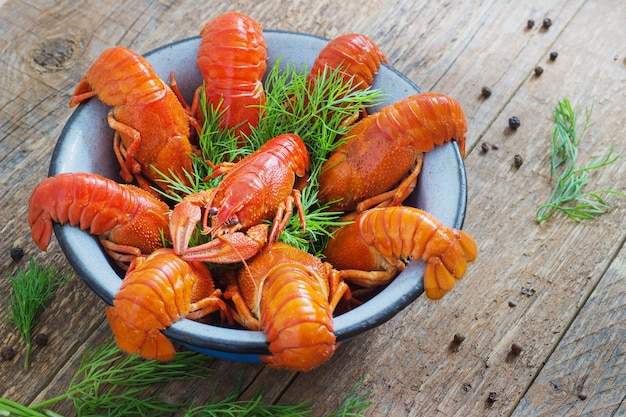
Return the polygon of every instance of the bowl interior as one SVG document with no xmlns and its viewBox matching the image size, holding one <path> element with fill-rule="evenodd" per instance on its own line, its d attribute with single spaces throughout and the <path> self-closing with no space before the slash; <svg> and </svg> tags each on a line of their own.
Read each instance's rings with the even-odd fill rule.
<svg viewBox="0 0 626 417">
<path fill-rule="evenodd" d="M 113 153 L 112 138 L 114 133 L 107 123 L 108 108 L 95 98 L 82 104 L 75 110 L 61 133 L 53 154 L 49 172 L 50 176 L 65 172 L 91 172 L 120 181 L 118 164 Z M 465 214 L 467 189 L 464 165 L 456 143 L 449 143 L 426 154 L 416 190 L 404 204 L 415 206 L 431 213 L 447 226 L 461 228 Z M 335 330 L 338 341 L 344 341 L 362 332 L 377 326 L 391 318 L 423 293 L 423 262 L 411 262 L 403 272 L 383 290 L 363 305 L 335 318 Z M 264 335 L 260 332 L 217 327 L 183 319 L 163 332 L 194 350 L 231 360 L 257 362 L 260 355 L 269 353 Z M 111 264 L 94 237 L 76 227 L 55 225 L 55 234 L 68 260 L 77 273 L 97 295 L 110 305 L 121 284 L 120 273 Z M 202 83 L 196 60 L 200 37 L 192 37 L 158 48 L 144 55 L 160 77 L 167 81 L 172 70 L 183 93 L 188 101 L 197 87 Z M 310 67 L 318 53 L 329 40 L 323 38 L 294 32 L 266 30 L 265 35 L 268 48 L 268 69 L 278 62 L 283 67 L 289 63 L 297 68 Z M 369 110 L 374 112 L 405 97 L 421 91 L 416 85 L 390 66 L 383 64 L 372 87 L 383 89 L 386 98 L 382 104 Z"/>
</svg>

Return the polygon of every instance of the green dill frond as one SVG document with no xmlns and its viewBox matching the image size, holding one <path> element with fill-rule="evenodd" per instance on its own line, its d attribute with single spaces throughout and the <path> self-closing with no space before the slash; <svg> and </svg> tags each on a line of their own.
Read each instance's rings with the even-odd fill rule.
<svg viewBox="0 0 626 417">
<path fill-rule="evenodd" d="M 182 403 L 168 402 L 160 398 L 158 388 L 178 380 L 208 379 L 214 372 L 207 367 L 209 357 L 192 351 L 177 352 L 175 358 L 168 362 L 145 359 L 137 355 L 129 355 L 121 351 L 111 336 L 107 341 L 94 348 L 87 350 L 67 389 L 60 395 L 30 406 L 26 406 L 4 398 L 0 398 L 0 415 L 31 416 L 37 417 L 60 416 L 48 407 L 62 401 L 71 401 L 78 416 L 104 415 L 111 416 L 164 416 L 184 412 L 186 417 L 225 416 L 311 416 L 313 411 L 308 400 L 295 405 L 283 404 L 273 404 L 264 401 L 259 393 L 247 400 L 240 400 L 239 388 L 222 400 L 216 400 L 214 396 L 210 397 L 206 404 L 198 405 L 193 400 Z M 363 416 L 362 412 L 372 404 L 366 401 L 367 394 L 357 395 L 358 383 L 344 400 L 336 412 L 325 417 Z"/>
<path fill-rule="evenodd" d="M 231 162 L 253 152 L 248 146 L 240 146 L 243 144 L 238 144 L 239 139 L 236 137 L 235 132 L 237 127 L 229 128 L 224 127 L 223 119 L 225 114 L 228 109 L 222 107 L 223 101 L 221 100 L 215 108 L 209 104 L 203 87 L 199 93 L 200 107 L 204 121 L 199 139 L 199 146 L 202 153 L 202 159 L 210 162 L 215 165 L 225 162 Z"/>
<path fill-rule="evenodd" d="M 157 173 L 160 178 L 155 181 L 159 182 L 174 192 L 173 193 L 165 191 L 156 187 L 152 187 L 153 190 L 164 197 L 166 201 L 171 200 L 175 202 L 180 202 L 185 195 L 195 192 L 201 188 L 203 182 L 201 177 L 197 175 L 196 169 L 194 160 L 194 173 L 189 173 L 185 171 L 184 174 L 188 181 L 185 181 L 176 175 L 172 170 L 168 170 L 168 175 L 152 165 L 151 168 Z"/>
<path fill-rule="evenodd" d="M 172 382 L 170 381 L 207 378 L 212 372 L 206 367 L 207 357 L 191 351 L 178 352 L 172 361 L 166 362 L 145 359 L 137 355 L 128 355 L 118 348 L 112 337 L 94 349 L 88 350 L 84 355 L 77 371 L 73 377 L 66 392 L 60 396 L 49 399 L 32 407 L 36 410 L 46 408 L 53 404 L 62 400 L 72 400 L 78 415 L 100 415 L 117 416 L 172 415 L 187 404 L 167 403 L 160 399 L 158 394 L 152 394 L 150 388 L 155 384 Z"/>
<path fill-rule="evenodd" d="M 335 413 L 326 415 L 325 417 L 345 417 L 354 416 L 352 417 L 362 416 L 364 411 L 371 406 L 371 402 L 366 400 L 369 395 L 369 392 L 357 395 L 356 393 L 364 382 L 361 380 L 352 388 L 348 396 L 344 400 L 337 411 Z"/>
<path fill-rule="evenodd" d="M 305 230 L 302 229 L 298 214 L 294 211 L 287 224 L 285 230 L 281 234 L 278 240 L 320 257 L 322 257 L 322 252 L 326 245 L 328 240 L 332 235 L 333 230 L 350 223 L 339 220 L 344 213 L 328 211 L 328 205 L 320 206 L 317 199 L 317 189 L 309 185 L 302 190 L 302 204 L 306 226 Z"/>
<path fill-rule="evenodd" d="M 308 72 L 305 66 L 299 69 L 289 63 L 284 70 L 280 70 L 279 61 L 269 73 L 266 82 L 267 99 L 263 111 L 264 115 L 257 128 L 253 132 L 251 139 L 256 146 L 260 146 L 268 140 L 284 133 L 293 133 L 302 138 L 310 153 L 312 169 L 311 177 L 316 179 L 319 173 L 319 169 L 328 156 L 342 141 L 342 136 L 351 128 L 345 121 L 356 119 L 365 108 L 381 102 L 383 97 L 382 90 L 369 88 L 365 90 L 354 88 L 351 82 L 346 83 L 341 74 L 341 67 L 333 70 L 326 69 L 312 81 L 308 79 Z"/>
<path fill-rule="evenodd" d="M 584 135 L 592 125 L 590 121 L 593 106 L 585 110 L 585 121 L 579 135 L 578 129 L 577 115 L 567 98 L 559 102 L 553 113 L 555 120 L 555 126 L 552 139 L 551 170 L 552 175 L 556 180 L 556 184 L 547 203 L 539 207 L 536 214 L 536 221 L 540 223 L 549 219 L 558 211 L 565 213 L 569 218 L 577 222 L 584 220 L 590 220 L 613 209 L 601 195 L 614 195 L 626 197 L 623 193 L 608 189 L 587 192 L 583 190 L 589 181 L 589 172 L 605 167 L 615 162 L 620 156 L 614 154 L 614 143 L 606 155 L 581 168 L 575 168 L 578 156 L 578 149 Z"/>
<path fill-rule="evenodd" d="M 20 270 L 16 276 L 9 277 L 12 291 L 6 304 L 2 320 L 15 325 L 19 334 L 26 346 L 24 369 L 28 369 L 30 365 L 31 333 L 35 325 L 39 313 L 47 307 L 47 303 L 53 298 L 57 289 L 69 281 L 70 276 L 58 276 L 58 271 L 54 268 L 40 265 L 31 258 L 26 271 Z"/>
</svg>

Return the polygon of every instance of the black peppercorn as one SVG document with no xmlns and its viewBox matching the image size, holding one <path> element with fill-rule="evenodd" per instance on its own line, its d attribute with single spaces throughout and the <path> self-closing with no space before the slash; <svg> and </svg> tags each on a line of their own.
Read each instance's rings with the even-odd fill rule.
<svg viewBox="0 0 626 417">
<path fill-rule="evenodd" d="M 491 96 L 492 92 L 490 88 L 485 86 L 486 87 L 482 87 L 481 93 L 484 98 L 488 98 Z"/>
<path fill-rule="evenodd" d="M 456 333 L 453 338 L 453 342 L 456 344 L 460 344 L 465 340 L 465 336 L 464 335 L 460 333 Z"/>
<path fill-rule="evenodd" d="M 543 28 L 548 29 L 552 24 L 552 22 L 550 18 L 544 18 L 543 22 L 542 24 Z"/>
<path fill-rule="evenodd" d="M 487 401 L 490 403 L 494 403 L 497 399 L 497 393 L 495 392 L 490 392 L 488 396 Z"/>
<path fill-rule="evenodd" d="M 551 58 L 549 59 L 553 61 L 556 60 L 558 56 L 558 52 L 551 52 L 549 57 Z"/>
<path fill-rule="evenodd" d="M 514 157 L 514 165 L 516 168 L 520 168 L 522 166 L 523 162 L 523 158 L 518 154 L 517 153 Z"/>
<path fill-rule="evenodd" d="M 514 117 L 509 118 L 508 123 L 509 123 L 509 127 L 514 130 L 518 129 L 521 125 L 521 121 L 520 120 L 517 116 L 512 116 Z"/>
<path fill-rule="evenodd" d="M 11 257 L 14 261 L 18 261 L 22 259 L 24 255 L 24 252 L 22 248 L 20 247 L 12 247 L 10 251 L 10 255 Z"/>
<path fill-rule="evenodd" d="M 579 395 L 578 393 L 578 398 L 583 401 L 587 399 L 587 393 L 583 390 L 584 391 L 580 391 Z"/>
<path fill-rule="evenodd" d="M 509 307 L 515 307 L 517 306 L 517 302 L 512 300 L 508 302 Z"/>
<path fill-rule="evenodd" d="M 41 347 L 45 347 L 48 343 L 48 337 L 47 335 L 43 333 L 39 333 L 34 337 L 34 341 L 37 346 Z"/>
<path fill-rule="evenodd" d="M 527 28 L 530 29 L 534 27 L 535 23 L 536 22 L 532 19 L 529 19 L 527 22 Z"/>
<path fill-rule="evenodd" d="M 15 352 L 13 348 L 11 347 L 3 347 L 0 351 L 0 355 L 3 360 L 7 360 L 7 361 L 11 360 L 15 356 Z"/>
<path fill-rule="evenodd" d="M 544 71 L 542 67 L 540 66 L 536 66 L 534 70 L 535 75 L 538 76 L 542 75 L 543 71 Z"/>
<path fill-rule="evenodd" d="M 481 150 L 483 153 L 487 153 L 489 150 L 489 146 L 488 144 L 483 142 L 481 145 Z"/>
<path fill-rule="evenodd" d="M 522 345 L 520 343 L 516 342 L 514 342 L 511 346 L 511 352 L 516 355 L 521 353 L 523 349 Z"/>
</svg>

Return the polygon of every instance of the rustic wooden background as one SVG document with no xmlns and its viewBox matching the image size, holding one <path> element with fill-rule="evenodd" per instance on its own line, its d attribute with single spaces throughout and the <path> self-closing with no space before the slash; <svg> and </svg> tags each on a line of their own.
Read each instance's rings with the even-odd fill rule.
<svg viewBox="0 0 626 417">
<path fill-rule="evenodd" d="M 445 2 L 414 0 L 340 1 L 240 1 L 0 0 L 0 95 L 0 296 L 3 303 L 9 292 L 8 278 L 33 258 L 66 273 L 73 273 L 55 240 L 44 254 L 31 242 L 26 217 L 28 196 L 34 185 L 46 176 L 52 148 L 71 111 L 66 107 L 77 81 L 104 48 L 122 44 L 142 54 L 160 45 L 197 34 L 207 20 L 232 9 L 251 15 L 267 28 L 307 32 L 331 38 L 349 32 L 361 32 L 376 40 L 392 64 L 425 90 L 447 93 L 461 102 L 469 122 L 467 167 L 469 202 L 464 229 L 478 241 L 480 256 L 454 291 L 438 303 L 421 298 L 389 322 L 341 347 L 331 360 L 316 370 L 301 374 L 272 371 L 259 366 L 215 360 L 210 365 L 216 375 L 204 382 L 180 383 L 163 394 L 169 399 L 207 399 L 217 381 L 217 396 L 229 394 L 242 376 L 245 399 L 261 391 L 268 402 L 291 403 L 309 399 L 320 416 L 335 409 L 358 381 L 364 380 L 359 392 L 370 392 L 367 416 L 626 416 L 626 248 L 626 199 L 608 198 L 617 209 L 595 220 L 577 224 L 560 215 L 539 226 L 534 219 L 536 209 L 547 200 L 553 186 L 549 170 L 550 141 L 553 127 L 552 109 L 565 96 L 582 111 L 593 103 L 593 126 L 580 147 L 581 163 L 605 154 L 614 143 L 618 151 L 624 152 L 626 87 L 626 4 L 621 0 L 468 0 Z M 101 342 L 111 334 L 104 316 L 104 304 L 75 276 L 41 318 L 35 331 L 49 334 L 49 346 L 34 349 L 32 369 L 22 370 L 23 346 L 11 325 L 0 322 L 0 345 L 16 348 L 16 360 L 0 362 L 0 395 L 29 405 L 63 392 L 86 348 Z M 591 176 L 590 188 L 626 191 L 624 158 Z M 27 256 L 18 263 L 8 255 L 12 245 L 24 248 Z M 522 120 L 518 131 L 509 130 L 507 120 L 514 115 Z M 456 349 L 451 346 L 454 333 L 462 333 L 466 340 Z M 61 404 L 54 410 L 71 416 L 72 404 Z M 481 88 L 488 85 L 494 93 L 487 100 L 481 97 Z M 524 347 L 520 355 L 509 353 L 513 341 Z M 518 170 L 512 166 L 516 153 L 525 161 Z M 537 65 L 545 69 L 539 78 L 532 71 Z M 552 27 L 542 28 L 543 18 L 551 18 Z M 527 28 L 527 19 L 535 19 L 535 27 Z M 552 51 L 559 52 L 556 61 L 548 58 Z"/>
</svg>

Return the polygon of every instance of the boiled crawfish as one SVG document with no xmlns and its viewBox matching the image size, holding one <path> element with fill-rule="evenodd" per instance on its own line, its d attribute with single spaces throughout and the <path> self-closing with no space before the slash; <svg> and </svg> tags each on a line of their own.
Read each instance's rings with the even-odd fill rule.
<svg viewBox="0 0 626 417">
<path fill-rule="evenodd" d="M 267 48 L 261 24 L 245 14 L 237 12 L 230 12 L 221 15 L 206 23 L 201 32 L 201 41 L 198 53 L 197 63 L 204 80 L 204 87 L 208 104 L 215 108 L 220 107 L 224 112 L 223 125 L 229 129 L 235 129 L 235 136 L 250 135 L 252 127 L 257 127 L 260 118 L 261 108 L 265 103 L 265 93 L 262 80 L 267 68 Z"/>
<path fill-rule="evenodd" d="M 165 361 L 173 359 L 175 355 L 174 344 L 161 332 L 183 317 L 197 319 L 219 311 L 226 320 L 232 324 L 232 316 L 222 298 L 221 290 L 215 289 L 210 270 L 204 263 L 184 261 L 170 249 L 159 249 L 147 256 L 136 258 L 128 270 L 120 288 L 113 301 L 113 305 L 107 308 L 106 315 L 118 346 L 126 352 L 140 355 L 147 358 Z"/>
<path fill-rule="evenodd" d="M 320 51 L 311 68 L 308 76 L 309 80 L 315 79 L 323 74 L 325 70 L 339 70 L 340 75 L 345 83 L 351 82 L 354 89 L 364 90 L 373 84 L 374 78 L 383 62 L 388 63 L 387 59 L 384 54 L 374 42 L 367 36 L 360 34 L 346 34 L 333 39 Z"/>
<path fill-rule="evenodd" d="M 94 62 L 76 88 L 69 105 L 73 107 L 94 96 L 98 96 L 103 103 L 112 107 L 108 114 L 108 122 L 111 128 L 115 130 L 114 149 L 121 167 L 120 175 L 124 181 L 131 182 L 134 178 L 145 189 L 155 184 L 167 192 L 170 188 L 164 184 L 162 175 L 175 175 L 183 184 L 188 184 L 187 173 L 192 174 L 191 145 L 189 141 L 189 116 L 170 87 L 159 78 L 147 60 L 129 49 L 119 46 L 104 51 Z"/>
<path fill-rule="evenodd" d="M 284 228 L 295 205 L 298 210 L 303 229 L 305 224 L 297 178 L 304 178 L 310 167 L 309 153 L 303 141 L 296 134 L 282 134 L 268 141 L 256 151 L 235 164 L 224 164 L 216 166 L 213 176 L 225 175 L 216 188 L 186 196 L 182 202 L 176 205 L 171 216 L 171 232 L 176 252 L 188 260 L 209 260 L 216 248 L 222 248 L 224 239 L 235 251 L 245 251 L 247 255 L 243 260 L 257 252 L 265 243 L 256 238 L 248 240 L 238 230 L 246 230 L 257 225 L 264 220 L 274 219 L 270 234 L 269 241 L 273 242 Z M 187 247 L 197 224 L 202 217 L 203 233 L 218 237 L 205 244 L 192 247 Z M 243 239 L 239 245 L 232 239 Z M 209 215 L 212 221 L 209 227 Z"/>
<path fill-rule="evenodd" d="M 29 205 L 28 221 L 33 239 L 41 250 L 46 250 L 51 240 L 53 222 L 78 226 L 83 230 L 88 229 L 90 234 L 97 235 L 105 250 L 122 268 L 126 268 L 135 257 L 148 254 L 163 246 L 162 238 L 169 239 L 169 207 L 145 191 L 132 185 L 121 184 L 96 174 L 82 173 L 63 173 L 44 179 L 32 191 L 28 201 Z"/>
<path fill-rule="evenodd" d="M 335 150 L 321 168 L 319 200 L 331 204 L 330 210 L 349 211 L 356 209 L 362 211 L 377 204 L 390 205 L 399 205 L 413 191 L 422 163 L 423 153 L 454 138 L 464 157 L 467 126 L 465 116 L 458 102 L 446 95 L 434 93 L 423 93 L 410 96 L 366 117 L 353 126 L 345 135 L 346 141 Z"/>
<path fill-rule="evenodd" d="M 239 275 L 238 286 L 229 285 L 224 294 L 225 298 L 232 299 L 236 307 L 235 320 L 250 330 L 262 330 L 268 340 L 271 356 L 260 357 L 268 366 L 299 371 L 307 371 L 328 360 L 333 354 L 336 348 L 336 337 L 334 333 L 333 316 L 334 308 L 347 290 L 347 285 L 340 281 L 338 273 L 328 263 L 324 263 L 313 255 L 281 242 L 277 242 L 271 246 L 267 246 L 247 264 L 247 268 L 242 268 Z"/>
<path fill-rule="evenodd" d="M 336 231 L 324 251 L 327 261 L 340 271 L 342 279 L 366 287 L 379 286 L 387 283 L 401 271 L 409 258 L 425 262 L 424 288 L 427 298 L 438 299 L 455 286 L 455 279 L 461 279 L 467 270 L 467 262 L 471 262 L 476 258 L 478 250 L 472 237 L 464 231 L 446 227 L 430 214 L 417 208 L 400 206 L 369 209 L 359 214 L 352 223 Z"/>
</svg>

